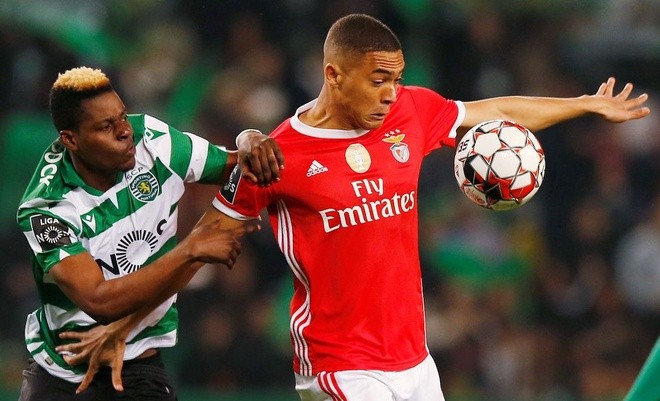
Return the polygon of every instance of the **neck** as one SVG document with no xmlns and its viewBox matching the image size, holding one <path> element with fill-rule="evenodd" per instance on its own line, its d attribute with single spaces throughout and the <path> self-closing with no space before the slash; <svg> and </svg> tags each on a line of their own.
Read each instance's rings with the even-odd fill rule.
<svg viewBox="0 0 660 401">
<path fill-rule="evenodd" d="M 300 121 L 309 126 L 317 128 L 328 129 L 337 129 L 348 130 L 355 129 L 349 123 L 341 118 L 341 111 L 336 102 L 331 99 L 331 95 L 324 85 L 319 95 L 315 104 L 308 110 L 299 116 Z"/>
<path fill-rule="evenodd" d="M 106 191 L 116 184 L 117 176 L 118 171 L 104 171 L 92 168 L 85 162 L 72 155 L 71 160 L 75 170 L 84 182 L 89 186 L 102 192 Z"/>
</svg>

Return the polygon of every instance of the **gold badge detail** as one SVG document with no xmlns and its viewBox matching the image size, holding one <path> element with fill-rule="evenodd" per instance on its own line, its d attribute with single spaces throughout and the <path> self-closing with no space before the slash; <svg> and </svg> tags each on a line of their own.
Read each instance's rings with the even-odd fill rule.
<svg viewBox="0 0 660 401">
<path fill-rule="evenodd" d="M 369 153 L 363 145 L 359 144 L 351 144 L 346 150 L 345 154 L 346 160 L 352 170 L 358 173 L 363 173 L 367 171 L 370 167 L 371 163 L 371 158 Z"/>
</svg>

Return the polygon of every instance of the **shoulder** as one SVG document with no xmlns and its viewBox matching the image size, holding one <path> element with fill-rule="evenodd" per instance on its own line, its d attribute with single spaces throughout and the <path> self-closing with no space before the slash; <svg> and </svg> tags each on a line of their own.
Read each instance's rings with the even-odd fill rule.
<svg viewBox="0 0 660 401">
<path fill-rule="evenodd" d="M 412 112 L 419 115 L 430 116 L 439 114 L 443 114 L 447 111 L 455 110 L 459 102 L 446 98 L 437 92 L 428 88 L 417 86 L 403 86 L 399 90 L 395 106 L 399 112 Z"/>
<path fill-rule="evenodd" d="M 75 204 L 65 198 L 57 200 L 35 197 L 24 202 L 19 206 L 16 217 L 18 225 L 24 231 L 35 230 L 35 227 L 45 226 L 49 224 L 58 224 L 62 226 L 69 226 L 76 229 L 79 228 L 78 210 Z"/>
<path fill-rule="evenodd" d="M 294 131 L 291 125 L 291 118 L 288 118 L 285 120 L 271 132 L 268 136 L 274 138 L 272 139 L 280 140 L 283 138 L 285 138 L 294 132 Z"/>
<path fill-rule="evenodd" d="M 64 160 L 66 156 L 66 148 L 57 141 L 54 141 L 43 153 L 35 169 L 32 177 L 21 199 L 20 204 L 37 199 L 45 199 L 50 201 L 62 199 L 63 196 L 69 189 L 62 176 Z"/>
<path fill-rule="evenodd" d="M 401 98 L 408 98 L 412 100 L 421 101 L 446 100 L 445 98 L 437 92 L 432 89 L 424 87 L 411 85 L 409 86 L 401 86 L 398 95 Z"/>
</svg>

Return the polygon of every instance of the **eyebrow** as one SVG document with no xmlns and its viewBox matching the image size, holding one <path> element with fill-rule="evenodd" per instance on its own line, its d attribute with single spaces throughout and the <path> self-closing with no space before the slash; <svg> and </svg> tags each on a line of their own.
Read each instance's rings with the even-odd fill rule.
<svg viewBox="0 0 660 401">
<path fill-rule="evenodd" d="M 401 75 L 403 74 L 403 70 L 397 74 L 395 71 L 383 68 L 376 68 L 370 73 L 373 74 L 384 74 L 390 76 Z"/>
<path fill-rule="evenodd" d="M 118 120 L 122 119 L 127 113 L 127 109 L 123 108 L 121 112 L 117 115 L 109 116 L 95 122 L 94 121 L 94 125 L 108 123 L 113 123 Z"/>
<path fill-rule="evenodd" d="M 390 70 L 383 68 L 378 68 L 374 70 L 371 72 L 376 74 L 379 73 L 390 75 L 392 75 L 395 73 L 391 70 Z"/>
</svg>

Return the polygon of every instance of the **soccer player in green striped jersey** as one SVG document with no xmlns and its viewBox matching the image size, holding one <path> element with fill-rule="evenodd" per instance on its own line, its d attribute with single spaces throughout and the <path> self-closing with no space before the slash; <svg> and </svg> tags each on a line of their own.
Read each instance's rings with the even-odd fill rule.
<svg viewBox="0 0 660 401">
<path fill-rule="evenodd" d="M 640 371 L 627 395 L 623 401 L 660 401 L 660 337 L 658 337 L 655 344 Z"/>
<path fill-rule="evenodd" d="M 257 228 L 245 226 L 235 230 L 225 230 L 216 222 L 196 228 L 178 244 L 176 240 L 178 204 L 187 183 L 223 184 L 237 162 L 261 186 L 278 179 L 283 160 L 278 145 L 255 130 L 242 136 L 239 152 L 231 152 L 198 136 L 180 131 L 149 115 L 129 115 L 124 104 L 102 71 L 80 66 L 59 75 L 50 92 L 50 112 L 59 137 L 42 155 L 18 208 L 17 221 L 32 250 L 33 272 L 42 306 L 26 318 L 25 339 L 32 360 L 25 371 L 20 401 L 73 399 L 80 382 L 87 377 L 89 389 L 76 396 L 75 400 L 114 400 L 117 394 L 132 399 L 144 399 L 155 394 L 162 400 L 176 400 L 176 395 L 167 377 L 158 349 L 175 345 L 178 325 L 176 294 L 205 262 L 221 263 L 231 267 L 240 253 L 240 236 Z M 122 337 L 123 360 L 113 361 L 112 378 L 105 372 L 85 377 L 86 366 L 76 366 L 61 346 L 69 342 L 86 338 L 70 333 L 85 332 L 89 335 L 102 336 L 111 322 L 131 322 L 129 326 L 114 325 L 108 327 L 131 327 Z M 124 393 L 114 392 L 113 387 L 121 389 L 121 380 L 127 385 Z"/>
</svg>

